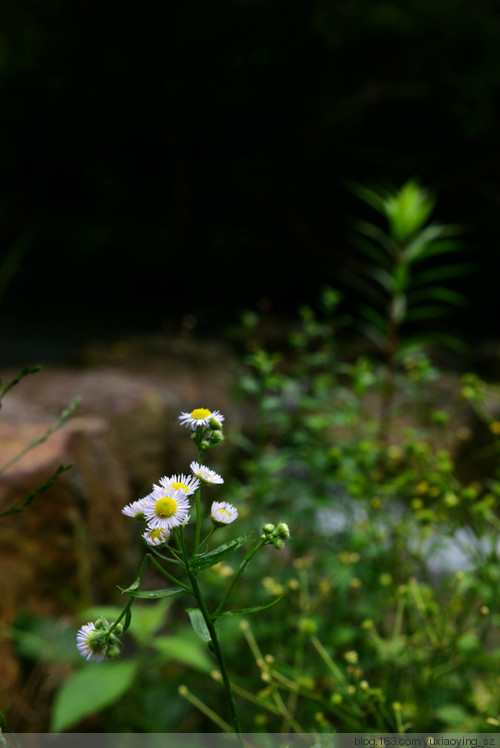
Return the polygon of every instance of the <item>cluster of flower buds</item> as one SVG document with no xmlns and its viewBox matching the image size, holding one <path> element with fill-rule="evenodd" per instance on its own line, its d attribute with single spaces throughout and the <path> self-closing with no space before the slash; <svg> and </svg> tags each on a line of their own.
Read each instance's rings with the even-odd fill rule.
<svg viewBox="0 0 500 748">
<path fill-rule="evenodd" d="M 290 531 L 288 525 L 282 521 L 277 527 L 271 523 L 266 523 L 263 528 L 261 536 L 261 539 L 268 543 L 272 543 L 276 550 L 280 550 L 284 547 L 285 541 L 290 538 Z"/>
<path fill-rule="evenodd" d="M 123 632 L 123 628 L 122 624 L 118 624 L 110 631 L 112 624 L 102 617 L 94 622 L 90 622 L 81 627 L 77 635 L 77 646 L 81 655 L 87 659 L 99 662 L 107 659 L 111 659 L 119 655 L 120 651 L 120 644 L 119 635 Z"/>
</svg>

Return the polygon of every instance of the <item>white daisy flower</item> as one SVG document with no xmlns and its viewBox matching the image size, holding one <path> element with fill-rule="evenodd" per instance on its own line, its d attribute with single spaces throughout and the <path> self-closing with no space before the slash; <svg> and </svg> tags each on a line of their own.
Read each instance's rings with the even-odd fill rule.
<svg viewBox="0 0 500 748">
<path fill-rule="evenodd" d="M 94 622 L 89 622 L 81 627 L 77 634 L 77 646 L 81 655 L 90 661 L 100 662 L 106 659 L 106 653 L 107 645 L 106 640 L 101 631 L 97 630 Z"/>
<path fill-rule="evenodd" d="M 172 487 L 176 490 L 183 489 L 186 495 L 189 496 L 195 492 L 200 483 L 199 479 L 193 476 L 187 476 L 183 474 L 178 475 L 174 475 L 168 478 L 166 476 L 160 479 L 159 483 L 164 488 Z"/>
<path fill-rule="evenodd" d="M 198 408 L 190 412 L 182 412 L 179 418 L 181 424 L 189 427 L 193 431 L 201 427 L 209 428 L 209 426 L 213 426 L 219 429 L 225 417 L 218 411 L 211 411 L 206 408 Z"/>
<path fill-rule="evenodd" d="M 188 516 L 189 508 L 189 501 L 185 493 L 184 489 L 175 490 L 172 486 L 166 488 L 154 486 L 152 491 L 144 500 L 144 515 L 150 530 L 159 529 L 166 531 L 170 531 L 171 529 L 184 523 Z"/>
<path fill-rule="evenodd" d="M 161 528 L 152 529 L 148 528 L 143 534 L 142 536 L 148 545 L 153 546 L 157 546 L 162 545 L 168 542 L 169 537 L 170 533 Z"/>
<path fill-rule="evenodd" d="M 238 512 L 236 508 L 227 502 L 220 502 L 214 501 L 212 504 L 210 518 L 215 524 L 220 526 L 232 523 L 238 516 Z"/>
<path fill-rule="evenodd" d="M 225 483 L 222 477 L 214 471 L 209 468 L 194 461 L 190 465 L 191 470 L 196 477 L 203 483 L 208 485 L 219 484 Z"/>
<path fill-rule="evenodd" d="M 144 506 L 144 498 L 130 503 L 122 509 L 122 513 L 127 516 L 137 519 L 144 520 L 144 511 L 143 513 Z"/>
</svg>

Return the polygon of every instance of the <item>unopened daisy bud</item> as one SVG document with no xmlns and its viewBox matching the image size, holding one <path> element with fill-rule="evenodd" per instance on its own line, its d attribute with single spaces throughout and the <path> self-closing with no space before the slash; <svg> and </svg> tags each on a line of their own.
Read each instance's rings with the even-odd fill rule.
<svg viewBox="0 0 500 748">
<path fill-rule="evenodd" d="M 106 652 L 106 657 L 109 659 L 115 658 L 120 655 L 120 651 L 119 647 L 115 646 L 111 646 L 110 648 L 109 646 Z"/>
<path fill-rule="evenodd" d="M 277 537 L 286 540 L 290 538 L 290 531 L 288 525 L 285 523 L 280 523 L 277 528 L 276 531 Z"/>
<path fill-rule="evenodd" d="M 273 547 L 277 550 L 281 550 L 284 546 L 285 545 L 284 541 L 280 538 L 275 537 L 272 541 Z"/>
<path fill-rule="evenodd" d="M 213 416 L 210 418 L 209 423 L 210 428 L 214 431 L 221 430 L 222 428 L 222 422 L 217 417 Z"/>
<path fill-rule="evenodd" d="M 274 525 L 270 523 L 266 523 L 263 528 L 263 532 L 267 535 L 268 535 L 272 534 L 275 530 L 275 526 Z"/>
<path fill-rule="evenodd" d="M 218 430 L 215 430 L 211 433 L 210 438 L 210 445 L 212 446 L 218 444 L 219 444 L 225 441 L 225 438 L 222 431 Z"/>
</svg>

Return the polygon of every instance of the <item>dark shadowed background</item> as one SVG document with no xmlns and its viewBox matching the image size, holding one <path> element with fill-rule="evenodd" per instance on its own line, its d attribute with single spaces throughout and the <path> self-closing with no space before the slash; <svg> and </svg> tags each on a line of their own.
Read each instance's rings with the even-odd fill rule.
<svg viewBox="0 0 500 748">
<path fill-rule="evenodd" d="M 0 10 L 0 247 L 4 259 L 1 284 L 2 340 L 34 336 L 83 336 L 108 330 L 163 329 L 193 314 L 200 331 L 212 332 L 237 319 L 239 310 L 267 302 L 276 313 L 292 314 L 300 302 L 314 301 L 325 282 L 336 285 L 338 272 L 350 250 L 346 237 L 349 218 L 365 214 L 368 209 L 347 191 L 348 180 L 400 184 L 414 176 L 438 196 L 436 220 L 467 224 L 467 255 L 476 271 L 459 283 L 472 302 L 458 323 L 463 334 L 476 342 L 497 336 L 500 214 L 499 152 L 500 10 L 493 0 L 443 0 L 433 3 L 416 0 L 184 0 L 127 4 L 111 1 L 5 0 Z"/>
</svg>

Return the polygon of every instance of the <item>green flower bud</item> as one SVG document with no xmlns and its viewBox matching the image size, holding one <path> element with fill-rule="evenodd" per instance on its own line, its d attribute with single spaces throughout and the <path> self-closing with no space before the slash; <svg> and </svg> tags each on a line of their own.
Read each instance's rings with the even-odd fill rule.
<svg viewBox="0 0 500 748">
<path fill-rule="evenodd" d="M 263 528 L 263 532 L 267 535 L 268 535 L 272 534 L 275 530 L 275 526 L 274 525 L 270 523 L 266 523 Z"/>
<path fill-rule="evenodd" d="M 217 430 L 221 430 L 222 426 L 221 422 L 216 418 L 212 417 L 209 422 L 209 425 L 211 429 L 215 431 Z"/>
<path fill-rule="evenodd" d="M 286 540 L 290 538 L 290 531 L 288 525 L 285 523 L 280 523 L 277 528 L 276 531 L 277 536 L 282 539 Z"/>
<path fill-rule="evenodd" d="M 212 445 L 222 443 L 225 439 L 223 432 L 220 430 L 216 430 L 211 433 L 210 441 Z"/>
<path fill-rule="evenodd" d="M 284 546 L 285 545 L 284 541 L 280 538 L 274 538 L 272 541 L 273 545 L 276 550 L 281 550 Z"/>
<path fill-rule="evenodd" d="M 109 646 L 106 652 L 107 659 L 108 658 L 113 658 L 117 657 L 120 653 L 120 651 L 119 647 L 115 646 Z"/>
</svg>

